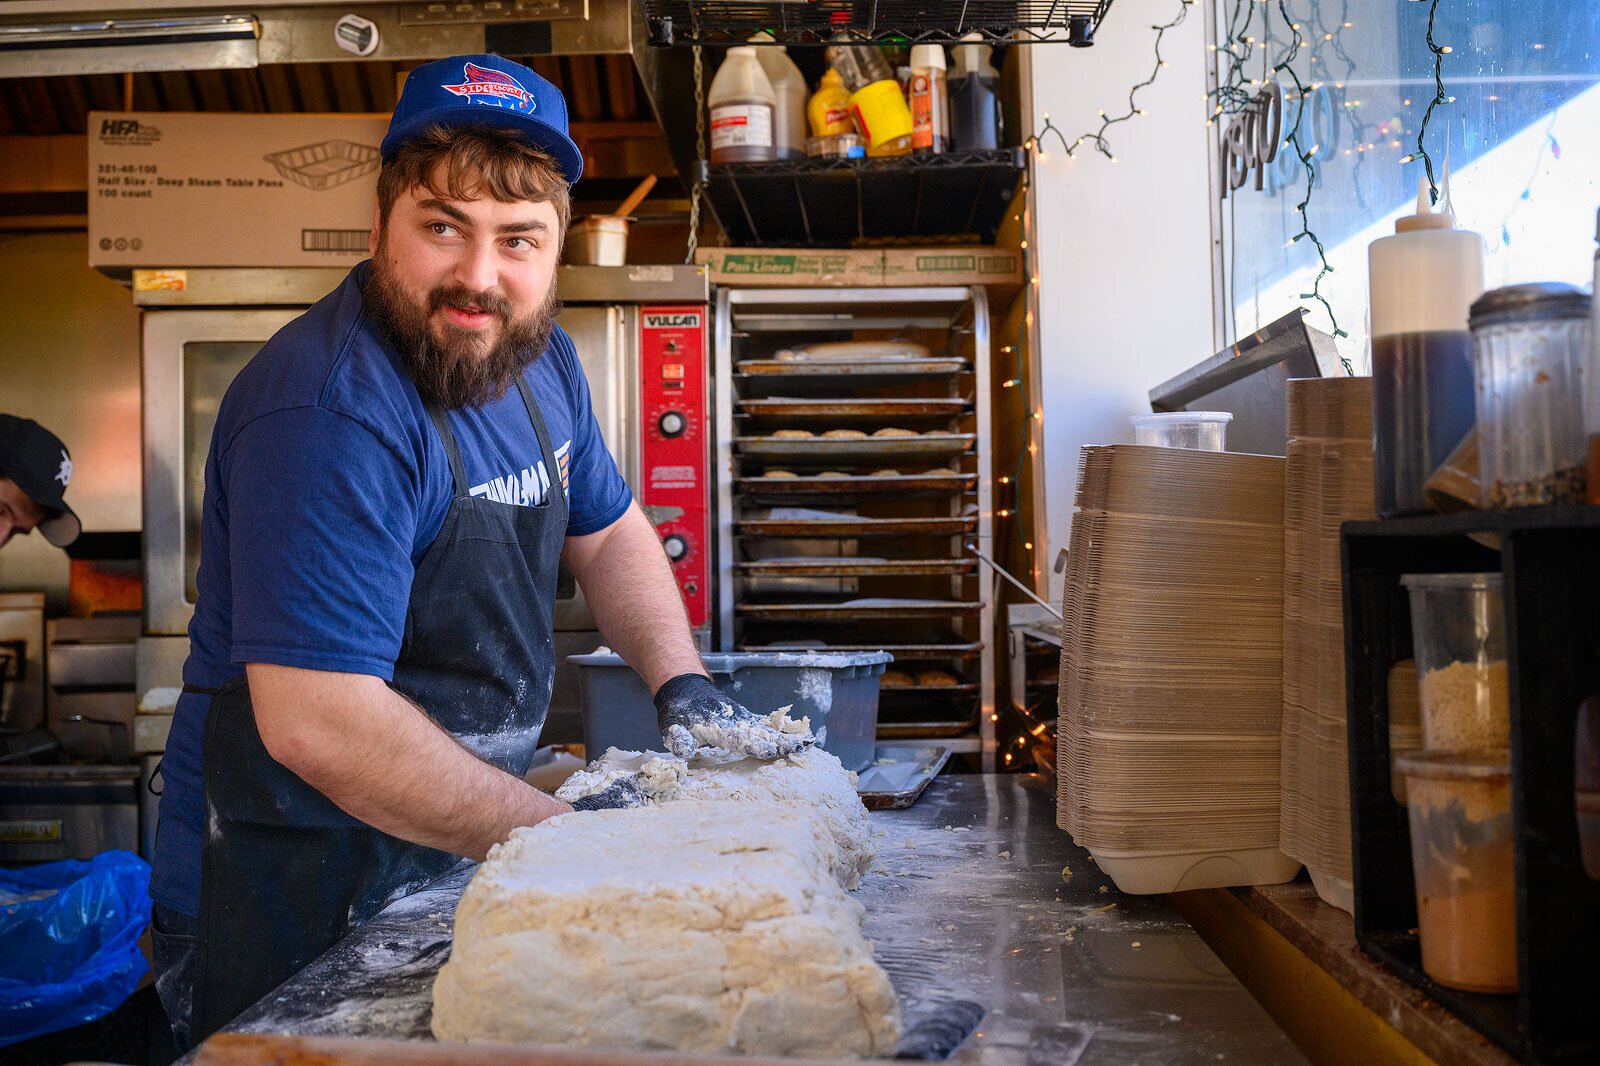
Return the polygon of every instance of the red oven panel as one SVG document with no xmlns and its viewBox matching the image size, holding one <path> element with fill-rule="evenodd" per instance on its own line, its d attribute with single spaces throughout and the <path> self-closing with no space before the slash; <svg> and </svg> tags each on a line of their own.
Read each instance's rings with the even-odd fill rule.
<svg viewBox="0 0 1600 1066">
<path fill-rule="evenodd" d="M 709 448 L 707 418 L 707 309 L 703 304 L 646 306 L 640 308 L 641 425 L 637 495 L 661 538 L 686 605 L 691 626 L 700 627 L 708 622 L 710 597 Z"/>
</svg>

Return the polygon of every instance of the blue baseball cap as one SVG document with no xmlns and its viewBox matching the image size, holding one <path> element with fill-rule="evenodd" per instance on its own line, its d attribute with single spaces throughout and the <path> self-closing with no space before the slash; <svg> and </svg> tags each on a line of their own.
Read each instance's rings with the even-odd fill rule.
<svg viewBox="0 0 1600 1066">
<path fill-rule="evenodd" d="M 474 125 L 507 129 L 523 133 L 530 142 L 550 153 L 571 185 L 581 177 L 584 159 L 569 134 L 566 102 L 560 90 L 529 68 L 498 55 L 480 54 L 448 57 L 410 70 L 381 146 L 381 156 L 386 162 L 401 146 L 433 124 L 449 127 Z"/>
</svg>

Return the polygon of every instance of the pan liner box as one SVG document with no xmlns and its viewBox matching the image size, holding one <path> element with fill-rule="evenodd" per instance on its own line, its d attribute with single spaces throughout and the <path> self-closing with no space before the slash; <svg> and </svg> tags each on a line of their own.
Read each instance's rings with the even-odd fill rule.
<svg viewBox="0 0 1600 1066">
<path fill-rule="evenodd" d="M 389 121 L 386 115 L 151 113 L 91 112 L 88 129 L 89 263 L 96 268 L 352 266 L 365 258 L 374 207 L 380 143 Z"/>
<path fill-rule="evenodd" d="M 808 248 L 698 248 L 695 262 L 707 267 L 712 284 L 746 287 L 877 287 L 951 285 L 1021 286 L 1023 277 L 1021 253 L 1015 249 L 994 246 L 960 245 L 932 247 Z"/>
</svg>

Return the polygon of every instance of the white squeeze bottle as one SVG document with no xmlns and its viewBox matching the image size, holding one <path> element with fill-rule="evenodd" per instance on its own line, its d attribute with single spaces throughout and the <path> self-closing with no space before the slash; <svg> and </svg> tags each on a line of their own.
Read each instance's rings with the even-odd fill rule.
<svg viewBox="0 0 1600 1066">
<path fill-rule="evenodd" d="M 775 159 L 805 158 L 807 137 L 806 111 L 809 94 L 805 77 L 782 46 L 764 44 L 756 49 L 757 57 L 771 84 L 775 96 L 774 129 Z M 749 40 L 771 42 L 775 38 L 763 31 L 752 36 Z"/>
<path fill-rule="evenodd" d="M 776 99 L 773 87 L 756 54 L 757 49 L 749 46 L 730 47 L 712 82 L 708 103 L 710 118 L 710 163 L 716 164 L 771 161 L 775 156 L 774 118 Z"/>
</svg>

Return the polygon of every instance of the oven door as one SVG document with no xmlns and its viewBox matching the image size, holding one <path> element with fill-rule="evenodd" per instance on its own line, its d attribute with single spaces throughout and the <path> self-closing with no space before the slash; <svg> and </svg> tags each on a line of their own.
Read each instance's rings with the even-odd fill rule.
<svg viewBox="0 0 1600 1066">
<path fill-rule="evenodd" d="M 592 408 L 606 444 L 629 486 L 637 485 L 638 469 L 639 395 L 637 306 L 625 304 L 583 304 L 566 306 L 556 321 L 571 336 L 590 389 Z M 570 573 L 562 566 L 555 609 L 555 628 L 559 631 L 592 631 L 596 628 L 580 589 Z"/>
<path fill-rule="evenodd" d="M 302 313 L 304 308 L 148 310 L 143 317 L 143 389 L 145 624 L 147 634 L 184 635 L 195 607 L 205 466 L 220 401 L 235 376 L 275 332 Z"/>
</svg>

